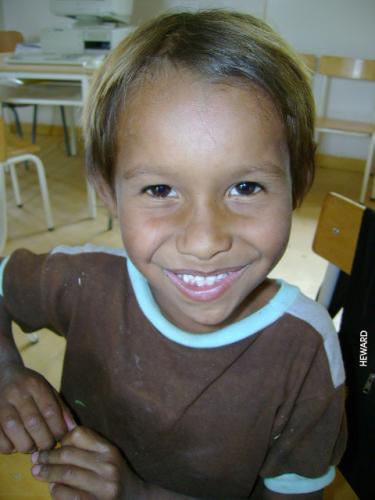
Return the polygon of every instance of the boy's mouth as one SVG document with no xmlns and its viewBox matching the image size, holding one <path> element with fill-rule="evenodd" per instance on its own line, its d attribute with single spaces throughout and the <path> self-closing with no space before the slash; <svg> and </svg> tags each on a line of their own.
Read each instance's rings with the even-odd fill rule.
<svg viewBox="0 0 375 500">
<path fill-rule="evenodd" d="M 189 298 L 195 301 L 209 301 L 217 299 L 226 292 L 239 277 L 240 277 L 247 266 L 240 267 L 217 271 L 212 273 L 201 273 L 194 271 L 177 270 L 173 271 L 169 270 L 165 270 L 165 274 L 182 293 Z"/>
</svg>

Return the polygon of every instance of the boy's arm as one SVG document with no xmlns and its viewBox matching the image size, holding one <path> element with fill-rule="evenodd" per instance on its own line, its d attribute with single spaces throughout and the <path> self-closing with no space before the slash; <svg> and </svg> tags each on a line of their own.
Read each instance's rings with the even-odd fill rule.
<svg viewBox="0 0 375 500">
<path fill-rule="evenodd" d="M 0 366 L 4 367 L 10 364 L 13 365 L 23 366 L 22 358 L 19 353 L 13 338 L 11 326 L 11 319 L 9 314 L 5 308 L 3 301 L 3 299 L 0 294 Z"/>
<path fill-rule="evenodd" d="M 25 367 L 18 351 L 12 335 L 11 318 L 6 308 L 2 297 L 0 295 L 0 453 L 10 453 L 14 451 L 29 452 L 38 449 L 49 449 L 66 433 L 69 428 L 73 428 L 75 424 L 68 410 L 60 399 L 57 393 L 41 375 Z"/>
<path fill-rule="evenodd" d="M 97 433 L 85 427 L 77 427 L 62 439 L 60 448 L 32 455 L 33 466 L 32 473 L 37 480 L 48 482 L 53 492 L 53 498 L 64 499 L 69 499 L 79 495 L 83 499 L 93 497 L 108 500 L 196 500 L 200 498 L 174 492 L 150 483 L 146 483 L 133 472 L 117 448 Z"/>
<path fill-rule="evenodd" d="M 42 452 L 32 457 L 33 462 L 32 473 L 38 479 L 49 483 L 53 489 L 53 495 L 57 498 L 71 498 L 76 494 L 80 493 L 82 498 L 87 498 L 83 495 L 95 495 L 101 499 L 112 500 L 137 500 L 141 498 L 149 500 L 199 500 L 195 497 L 177 493 L 143 481 L 132 471 L 118 449 L 104 438 L 88 428 L 82 427 L 77 427 L 62 439 L 61 447 L 55 450 Z M 302 494 L 280 494 L 263 487 L 261 500 L 321 500 L 323 490 Z"/>
</svg>

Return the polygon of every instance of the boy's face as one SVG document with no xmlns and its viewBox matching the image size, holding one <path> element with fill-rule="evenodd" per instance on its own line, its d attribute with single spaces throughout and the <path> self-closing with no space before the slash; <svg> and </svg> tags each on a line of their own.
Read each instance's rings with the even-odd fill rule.
<svg viewBox="0 0 375 500">
<path fill-rule="evenodd" d="M 206 82 L 187 72 L 171 72 L 155 81 L 146 83 L 126 107 L 119 126 L 115 184 L 117 210 L 124 246 L 131 260 L 148 281 L 154 296 L 164 314 L 179 327 L 192 332 L 212 331 L 238 319 L 263 305 L 275 293 L 276 285 L 265 279 L 283 254 L 289 235 L 292 209 L 289 161 L 282 122 L 271 101 L 259 90 Z"/>
</svg>

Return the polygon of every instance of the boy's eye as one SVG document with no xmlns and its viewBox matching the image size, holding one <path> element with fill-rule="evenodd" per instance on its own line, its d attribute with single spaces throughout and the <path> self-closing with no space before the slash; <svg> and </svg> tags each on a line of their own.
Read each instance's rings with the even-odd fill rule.
<svg viewBox="0 0 375 500">
<path fill-rule="evenodd" d="M 145 187 L 142 191 L 142 192 L 147 194 L 152 197 L 157 198 L 167 198 L 174 197 L 176 196 L 176 192 L 169 186 L 167 185 L 162 184 L 158 185 L 154 185 Z"/>
<path fill-rule="evenodd" d="M 229 196 L 248 196 L 256 194 L 262 190 L 263 189 L 261 185 L 255 182 L 246 181 L 242 181 L 242 182 L 236 184 L 232 186 L 229 190 Z"/>
</svg>

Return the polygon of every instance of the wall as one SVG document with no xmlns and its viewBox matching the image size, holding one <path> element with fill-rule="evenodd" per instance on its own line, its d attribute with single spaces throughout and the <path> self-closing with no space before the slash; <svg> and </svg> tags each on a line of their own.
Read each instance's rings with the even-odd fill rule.
<svg viewBox="0 0 375 500">
<path fill-rule="evenodd" d="M 217 7 L 234 9 L 265 17 L 298 51 L 314 53 L 320 55 L 325 53 L 375 59 L 375 0 L 215 0 L 135 0 L 133 23 L 137 24 L 167 10 L 196 9 Z M 49 11 L 49 0 L 2 0 L 4 29 L 16 29 L 24 33 L 27 39 L 34 40 L 42 28 L 46 26 L 67 27 L 72 21 L 54 16 Z M 371 121 L 374 117 L 375 103 L 375 92 L 372 84 L 362 84 L 359 93 L 354 85 L 347 86 L 340 82 L 332 88 L 337 96 L 333 103 L 332 112 L 336 115 L 354 119 Z M 331 153 L 365 158 L 367 150 L 367 140 L 329 136 L 323 145 L 323 150 Z M 320 79 L 316 78 L 314 88 L 317 100 L 319 100 Z M 41 121 L 52 118 L 45 113 L 40 116 Z"/>
<path fill-rule="evenodd" d="M 4 23 L 3 6 L 3 0 L 0 0 L 0 29 L 3 30 L 4 28 Z"/>
<path fill-rule="evenodd" d="M 4 29 L 20 31 L 28 41 L 34 41 L 38 39 L 40 31 L 44 28 L 49 26 L 60 27 L 69 27 L 73 22 L 64 18 L 60 18 L 50 13 L 49 8 L 49 0 L 2 0 L 3 4 L 4 20 Z"/>
</svg>

